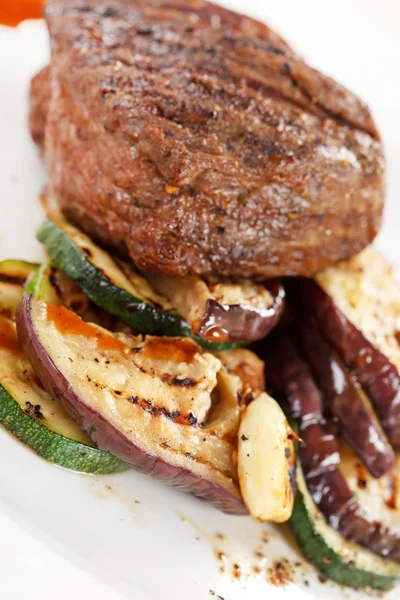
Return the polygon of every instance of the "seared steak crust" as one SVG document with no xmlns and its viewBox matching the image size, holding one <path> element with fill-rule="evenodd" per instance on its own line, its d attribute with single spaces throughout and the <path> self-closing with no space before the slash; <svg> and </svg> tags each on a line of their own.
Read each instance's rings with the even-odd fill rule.
<svg viewBox="0 0 400 600">
<path fill-rule="evenodd" d="M 38 73 L 31 81 L 30 94 L 29 121 L 29 125 L 32 138 L 37 145 L 43 150 L 44 142 L 45 129 L 51 93 L 50 86 L 50 69 L 48 65 Z"/>
<path fill-rule="evenodd" d="M 309 66 L 278 36 L 265 25 L 202 0 L 50 0 L 45 11 L 52 44 L 50 99 L 45 137 L 45 155 L 51 189 L 66 216 L 76 222 L 102 242 L 128 253 L 141 269 L 169 275 L 184 275 L 190 273 L 259 276 L 306 275 L 358 252 L 374 238 L 380 225 L 384 194 L 382 146 L 369 110 L 356 96 Z M 33 111 L 30 120 L 35 139 L 40 142 Z M 33 85 L 33 102 L 37 102 L 37 86 Z"/>
</svg>

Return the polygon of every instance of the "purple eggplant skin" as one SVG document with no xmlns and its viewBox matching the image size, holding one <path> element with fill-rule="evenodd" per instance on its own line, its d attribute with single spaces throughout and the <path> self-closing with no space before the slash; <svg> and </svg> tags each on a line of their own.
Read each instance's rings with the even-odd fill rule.
<svg viewBox="0 0 400 600">
<path fill-rule="evenodd" d="M 80 427 L 87 432 L 99 448 L 106 450 L 118 457 L 131 468 L 177 487 L 198 497 L 205 500 L 225 513 L 237 515 L 248 514 L 238 490 L 237 495 L 208 480 L 201 478 L 187 469 L 171 465 L 156 456 L 151 455 L 143 451 L 98 413 L 85 404 L 84 399 L 79 396 L 56 366 L 51 357 L 43 346 L 35 326 L 32 311 L 33 296 L 25 295 L 17 311 L 18 336 L 21 347 L 45 389 L 58 400 Z"/>
<path fill-rule="evenodd" d="M 285 288 L 279 280 L 272 280 L 264 284 L 273 298 L 273 304 L 268 308 L 262 309 L 240 304 L 232 305 L 225 305 L 211 299 L 207 300 L 204 314 L 197 326 L 195 333 L 203 339 L 214 341 L 225 341 L 238 342 L 245 341 L 249 343 L 259 340 L 267 336 L 278 323 L 283 313 L 285 306 Z"/>
<path fill-rule="evenodd" d="M 322 290 L 318 284 L 311 280 L 302 279 L 291 287 L 293 291 L 302 301 L 303 309 L 312 313 L 318 321 L 320 330 L 329 342 L 334 346 L 350 369 L 354 371 L 360 384 L 368 393 L 390 442 L 394 449 L 400 450 L 400 374 L 395 365 L 379 350 L 372 345 L 364 336 L 362 332 L 351 323 L 337 306 L 332 298 Z"/>
<path fill-rule="evenodd" d="M 300 460 L 305 476 L 306 484 L 311 496 L 331 527 L 337 530 L 345 537 L 367 548 L 374 553 L 400 563 L 400 536 L 398 532 L 373 519 L 360 506 L 347 484 L 338 467 L 340 460 L 337 444 L 333 435 L 328 432 L 319 424 L 314 424 L 301 431 L 303 442 L 300 452 Z"/>
<path fill-rule="evenodd" d="M 263 356 L 267 366 L 267 379 L 277 397 L 284 399 L 287 403 L 289 412 L 298 424 L 298 432 L 301 439 L 299 446 L 299 457 L 307 487 L 314 502 L 321 512 L 330 526 L 338 531 L 345 537 L 365 547 L 376 554 L 400 563 L 400 534 L 372 518 L 359 505 L 339 469 L 340 457 L 337 442 L 334 436 L 327 428 L 323 414 L 323 399 L 307 365 L 302 359 L 295 344 L 289 335 L 282 330 L 276 332 L 265 341 Z"/>
<path fill-rule="evenodd" d="M 337 352 L 320 334 L 318 326 L 314 320 L 303 318 L 296 328 L 296 338 L 313 376 L 341 433 L 363 462 L 373 477 L 379 478 L 393 468 L 395 463 L 394 452 L 381 428 L 376 416 L 366 404 L 364 393 L 349 371 Z"/>
</svg>

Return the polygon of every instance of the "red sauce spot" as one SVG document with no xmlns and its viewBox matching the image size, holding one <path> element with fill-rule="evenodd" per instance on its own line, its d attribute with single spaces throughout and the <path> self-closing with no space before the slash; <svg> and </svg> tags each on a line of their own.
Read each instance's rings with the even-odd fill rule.
<svg viewBox="0 0 400 600">
<path fill-rule="evenodd" d="M 96 339 L 99 350 L 104 350 L 117 351 L 125 354 L 129 352 L 129 347 L 124 344 L 113 336 L 104 332 L 98 330 L 95 326 L 85 322 L 76 314 L 64 307 L 52 304 L 47 304 L 47 317 L 54 325 L 59 332 L 64 335 L 73 335 Z"/>
<path fill-rule="evenodd" d="M 7 350 L 12 353 L 18 355 L 23 355 L 19 345 L 17 336 L 15 328 L 13 324 L 9 321 L 3 317 L 0 317 L 0 348 Z"/>
<path fill-rule="evenodd" d="M 396 475 L 392 474 L 388 476 L 388 490 L 389 496 L 385 499 L 385 503 L 388 507 L 388 508 L 396 510 L 397 508 L 398 481 Z"/>
<path fill-rule="evenodd" d="M 146 340 L 143 350 L 143 355 L 150 359 L 161 360 L 165 361 L 169 360 L 178 363 L 184 362 L 189 363 L 193 361 L 195 355 L 199 352 L 199 348 L 195 342 L 189 339 L 181 338 L 155 338 Z"/>
<path fill-rule="evenodd" d="M 42 18 L 42 14 L 43 0 L 2 0 L 0 3 L 0 23 L 9 26 L 16 26 L 21 22 L 27 19 L 37 19 Z"/>
</svg>

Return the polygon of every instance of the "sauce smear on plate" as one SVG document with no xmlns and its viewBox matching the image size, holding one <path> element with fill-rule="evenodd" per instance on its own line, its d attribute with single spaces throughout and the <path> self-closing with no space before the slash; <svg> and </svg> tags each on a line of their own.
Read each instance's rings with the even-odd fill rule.
<svg viewBox="0 0 400 600">
<path fill-rule="evenodd" d="M 37 19 L 42 18 L 43 0 L 3 0 L 0 3 L 0 24 L 11 26 L 16 26 L 23 21 L 27 19 Z"/>
</svg>

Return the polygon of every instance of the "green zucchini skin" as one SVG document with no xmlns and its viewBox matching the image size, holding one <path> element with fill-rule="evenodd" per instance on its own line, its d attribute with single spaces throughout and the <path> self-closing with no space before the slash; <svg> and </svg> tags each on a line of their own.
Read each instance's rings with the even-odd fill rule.
<svg viewBox="0 0 400 600">
<path fill-rule="evenodd" d="M 113 284 L 111 280 L 95 266 L 91 263 L 64 231 L 51 220 L 47 220 L 40 227 L 37 234 L 37 239 L 46 246 L 52 259 L 62 271 L 79 286 L 94 303 L 115 316 L 139 333 L 157 335 L 190 337 L 203 347 L 216 351 L 220 351 L 245 346 L 245 343 L 229 342 L 211 342 L 200 338 L 194 335 L 189 325 L 181 316 L 174 312 L 157 310 L 139 298 L 135 297 L 126 290 Z"/>
<path fill-rule="evenodd" d="M 36 452 L 40 456 L 57 465 L 73 470 L 85 473 L 100 474 L 111 474 L 124 472 L 128 468 L 119 459 L 108 453 L 74 440 L 65 437 L 49 429 L 38 420 L 23 412 L 18 404 L 5 388 L 0 384 L 0 421 L 16 438 Z"/>
<path fill-rule="evenodd" d="M 33 295 L 35 298 L 47 301 L 48 302 L 52 302 L 56 301 L 56 295 L 51 288 L 49 281 L 48 275 L 50 266 L 50 263 L 44 263 L 37 268 L 33 275 L 27 283 L 25 287 L 25 293 Z"/>
<path fill-rule="evenodd" d="M 393 587 L 398 580 L 398 576 L 381 575 L 359 568 L 350 561 L 346 562 L 336 551 L 331 548 L 317 530 L 312 517 L 307 508 L 302 491 L 299 489 L 296 495 L 292 515 L 288 523 L 297 544 L 308 561 L 327 577 L 338 584 L 354 588 L 371 588 L 377 590 L 387 590 Z M 298 463 L 297 468 L 301 468 Z"/>
<path fill-rule="evenodd" d="M 85 443 L 60 434 L 46 426 L 46 424 L 23 411 L 21 405 L 1 383 L 3 376 L 17 376 L 18 368 L 13 375 L 11 365 L 7 368 L 4 363 L 4 354 L 2 354 L 0 367 L 5 370 L 0 377 L 0 423 L 18 439 L 42 457 L 60 466 L 80 472 L 96 474 L 108 474 L 124 472 L 128 469 L 124 463 L 110 454 Z M 20 261 L 7 261 L 7 273 L 14 276 L 15 281 L 11 283 L 13 290 L 13 295 L 7 298 L 9 311 L 14 315 L 18 304 L 24 293 L 24 281 L 37 269 L 32 279 L 28 281 L 27 288 L 35 287 L 35 278 L 40 271 L 40 290 L 43 291 L 43 285 L 48 282 L 42 278 L 46 265 L 40 266 L 22 262 L 22 270 Z M 0 321 L 13 323 L 1 314 Z M 16 273 L 21 277 L 19 282 L 15 279 Z M 8 351 L 1 347 L 0 353 Z M 11 361 L 15 360 L 9 355 Z M 38 401 L 43 403 L 43 399 Z"/>
</svg>

